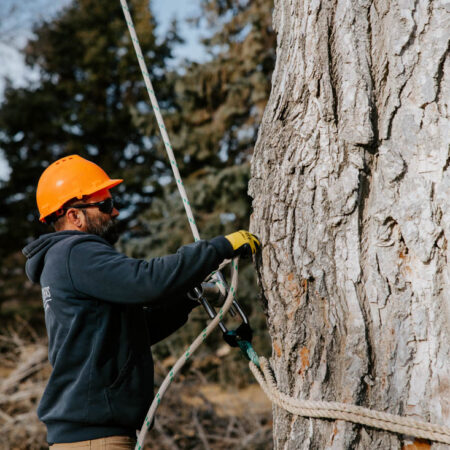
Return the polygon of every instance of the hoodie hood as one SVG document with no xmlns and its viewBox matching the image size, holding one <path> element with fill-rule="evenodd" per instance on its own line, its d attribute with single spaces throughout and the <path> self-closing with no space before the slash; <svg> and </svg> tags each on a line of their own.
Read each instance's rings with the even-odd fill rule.
<svg viewBox="0 0 450 450">
<path fill-rule="evenodd" d="M 23 248 L 22 252 L 27 259 L 25 270 L 28 277 L 33 283 L 39 283 L 45 260 L 45 256 L 50 248 L 57 243 L 74 235 L 82 235 L 86 233 L 73 230 L 68 230 L 64 231 L 56 232 L 43 235 Z"/>
</svg>

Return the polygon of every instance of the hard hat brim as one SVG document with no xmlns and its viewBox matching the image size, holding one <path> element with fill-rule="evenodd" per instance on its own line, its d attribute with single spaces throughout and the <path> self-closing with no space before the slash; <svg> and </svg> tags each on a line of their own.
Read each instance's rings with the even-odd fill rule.
<svg viewBox="0 0 450 450">
<path fill-rule="evenodd" d="M 116 186 L 123 182 L 123 179 L 109 179 L 109 180 L 95 187 L 95 189 L 90 192 L 83 193 L 83 197 L 85 195 L 91 195 L 102 190 L 107 189 L 111 189 Z M 48 215 L 49 214 L 45 215 L 41 215 L 39 219 L 41 222 L 46 223 L 45 219 Z M 71 200 L 71 198 L 67 198 L 66 202 L 70 200 Z"/>
</svg>

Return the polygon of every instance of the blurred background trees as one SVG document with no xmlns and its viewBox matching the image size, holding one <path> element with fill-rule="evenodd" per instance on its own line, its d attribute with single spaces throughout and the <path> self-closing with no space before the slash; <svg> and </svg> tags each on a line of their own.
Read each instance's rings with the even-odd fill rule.
<svg viewBox="0 0 450 450">
<path fill-rule="evenodd" d="M 126 181 L 112 192 L 122 204 L 120 220 L 123 232 L 118 248 L 132 257 L 148 258 L 168 253 L 193 240 L 156 125 L 118 0 L 68 0 L 66 6 L 48 19 L 35 21 L 33 33 L 23 49 L 27 67 L 36 74 L 30 82 L 20 86 L 7 79 L 3 101 L 0 105 L 0 148 L 10 169 L 9 179 L 0 180 L 0 318 L 4 324 L 23 318 L 43 335 L 43 318 L 39 286 L 33 286 L 26 280 L 21 249 L 26 243 L 51 229 L 39 223 L 35 199 L 35 190 L 40 174 L 53 161 L 66 155 L 77 153 L 101 165 L 111 177 L 122 177 Z M 192 28 L 202 22 L 207 31 L 203 44 L 206 57 L 203 63 L 192 62 L 187 54 L 183 60 L 173 58 L 174 50 L 182 42 L 176 22 L 162 38 L 156 34 L 157 23 L 148 0 L 130 0 L 129 4 L 150 74 L 201 234 L 205 238 L 248 227 L 251 210 L 247 189 L 250 160 L 263 110 L 269 96 L 271 75 L 275 58 L 275 38 L 271 25 L 272 0 L 231 0 L 223 1 L 199 0 L 200 13 L 191 19 Z M 257 292 L 253 266 L 241 267 L 240 299 L 250 312 L 256 308 L 258 313 L 251 316 L 259 344 L 266 347 L 265 320 L 257 301 Z M 161 359 L 176 351 L 205 326 L 206 314 L 197 310 L 187 330 L 160 345 L 156 350 Z M 236 378 L 236 364 L 246 365 L 237 352 L 225 353 L 231 365 L 212 363 L 211 377 L 216 381 Z M 217 332 L 209 343 L 210 351 L 223 345 Z M 14 16 L 14 0 L 8 0 L 12 6 L 7 10 Z"/>
<path fill-rule="evenodd" d="M 114 191 L 122 204 L 121 215 L 124 234 L 120 248 L 136 257 L 148 257 L 171 252 L 192 239 L 167 161 L 118 2 L 73 0 L 51 20 L 37 23 L 33 36 L 24 48 L 27 66 L 39 72 L 39 80 L 19 88 L 8 82 L 0 109 L 0 145 L 11 171 L 9 180 L 0 182 L 0 252 L 2 263 L 1 301 L 16 299 L 24 296 L 23 260 L 19 252 L 27 241 L 50 230 L 37 222 L 38 213 L 35 202 L 35 189 L 40 173 L 53 161 L 65 155 L 77 153 L 101 165 L 110 176 L 125 178 L 125 183 Z M 249 174 L 249 162 L 259 123 L 270 88 L 270 77 L 274 62 L 274 36 L 270 25 L 272 2 L 267 0 L 218 2 L 204 0 L 200 2 L 201 14 L 191 22 L 206 21 L 210 36 L 203 43 L 208 57 L 206 63 L 173 60 L 173 49 L 181 40 L 175 23 L 163 39 L 157 39 L 155 32 L 156 23 L 147 0 L 131 0 L 130 6 L 147 63 L 185 183 L 192 202 L 202 236 L 207 237 L 248 226 L 250 203 L 246 193 Z M 12 272 L 17 273 L 17 288 L 3 289 L 11 280 Z"/>
<path fill-rule="evenodd" d="M 144 180 L 158 177 L 157 156 L 152 143 L 156 138 L 154 134 L 144 135 L 136 124 L 136 114 L 145 93 L 132 48 L 126 34 L 119 2 L 96 2 L 81 0 L 70 3 L 53 21 L 40 23 L 34 31 L 34 36 L 25 47 L 26 63 L 29 67 L 39 71 L 39 81 L 21 88 L 15 88 L 8 83 L 0 111 L 0 144 L 11 171 L 9 179 L 0 183 L 1 222 L 0 235 L 0 254 L 7 267 L 2 267 L 2 280 L 10 285 L 12 270 L 16 273 L 16 263 L 23 267 L 23 262 L 17 254 L 26 241 L 50 229 L 39 223 L 35 200 L 36 184 L 42 170 L 54 160 L 71 153 L 78 153 L 100 164 L 112 176 L 120 175 L 127 179 L 127 191 L 118 194 L 127 200 L 134 195 L 129 209 L 138 209 L 151 202 L 151 193 L 144 193 L 146 189 Z M 164 41 L 156 43 L 154 32 L 155 22 L 151 15 L 146 1 L 133 1 L 136 24 L 155 84 L 160 89 L 162 102 L 169 97 L 170 87 L 164 88 L 164 64 L 171 54 L 171 47 L 178 39 L 176 33 L 170 33 Z M 29 293 L 20 285 L 24 283 L 22 270 L 15 281 L 17 289 L 2 290 L 2 297 L 15 300 Z M 12 254 L 15 260 L 9 263 Z"/>
<path fill-rule="evenodd" d="M 17 89 L 7 86 L 3 105 L 0 110 L 0 143 L 11 169 L 10 179 L 1 185 L 0 194 L 5 219 L 0 236 L 0 247 L 3 254 L 22 245 L 24 240 L 48 229 L 38 225 L 34 193 L 40 173 L 53 161 L 67 154 L 78 153 L 97 162 L 113 177 L 120 173 L 127 181 L 127 193 L 123 187 L 119 195 L 128 202 L 132 210 L 150 204 L 152 192 L 146 192 L 145 180 L 156 180 L 161 170 L 156 163 L 158 157 L 154 143 L 156 137 L 153 129 L 147 129 L 148 135 L 144 135 L 136 117 L 145 97 L 145 91 L 123 20 L 119 2 L 98 2 L 79 0 L 66 7 L 53 21 L 40 24 L 35 30 L 35 36 L 25 48 L 27 66 L 39 69 L 39 81 L 32 85 Z M 149 69 L 164 105 L 169 107 L 172 98 L 170 85 L 165 82 L 164 66 L 171 55 L 171 47 L 178 39 L 176 33 L 170 33 L 163 42 L 157 44 L 154 32 L 155 24 L 145 0 L 135 0 L 133 4 L 137 29 L 140 35 L 144 52 L 148 59 Z"/>
</svg>

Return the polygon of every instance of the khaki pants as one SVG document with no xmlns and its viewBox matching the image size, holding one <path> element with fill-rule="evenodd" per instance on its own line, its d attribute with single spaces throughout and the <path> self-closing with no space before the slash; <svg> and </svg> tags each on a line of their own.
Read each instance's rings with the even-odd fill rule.
<svg viewBox="0 0 450 450">
<path fill-rule="evenodd" d="M 92 440 L 69 443 L 60 443 L 51 445 L 50 448 L 52 450 L 99 450 L 133 450 L 136 444 L 136 439 L 130 437 L 124 436 L 110 436 L 112 437 L 101 438 Z"/>
</svg>

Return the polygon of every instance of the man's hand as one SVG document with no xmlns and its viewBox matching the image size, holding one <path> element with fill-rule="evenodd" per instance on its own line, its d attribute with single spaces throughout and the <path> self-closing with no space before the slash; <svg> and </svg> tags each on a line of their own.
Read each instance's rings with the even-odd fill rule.
<svg viewBox="0 0 450 450">
<path fill-rule="evenodd" d="M 258 238 L 249 232 L 244 230 L 241 230 L 230 234 L 224 237 L 231 243 L 234 251 L 234 256 L 238 256 L 249 257 L 257 252 L 260 248 L 261 244 Z"/>
</svg>

